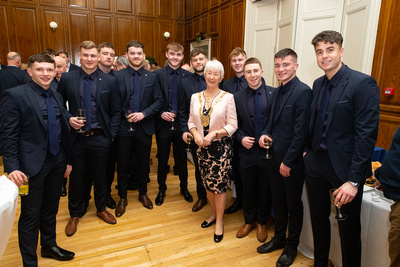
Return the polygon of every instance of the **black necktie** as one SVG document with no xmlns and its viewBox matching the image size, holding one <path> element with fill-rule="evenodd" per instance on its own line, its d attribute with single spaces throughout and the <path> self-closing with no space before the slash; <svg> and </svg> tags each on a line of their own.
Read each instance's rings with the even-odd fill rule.
<svg viewBox="0 0 400 267">
<path fill-rule="evenodd" d="M 177 113 L 178 109 L 178 96 L 177 98 L 178 90 L 178 74 L 176 70 L 175 69 L 172 73 L 172 102 L 171 104 L 172 112 Z"/>
<path fill-rule="evenodd" d="M 90 130 L 91 126 L 91 120 L 92 116 L 91 107 L 91 81 L 90 83 L 91 78 L 89 75 L 85 77 L 84 88 L 84 106 L 86 113 L 86 121 L 84 126 L 84 130 L 86 131 Z"/>
<path fill-rule="evenodd" d="M 133 98 L 133 102 L 132 109 L 133 107 L 133 112 L 138 112 L 140 109 L 140 100 L 141 96 L 140 87 L 140 73 L 137 71 L 135 71 L 134 74 L 134 83 Z"/>
<path fill-rule="evenodd" d="M 205 90 L 206 88 L 206 84 L 204 76 L 200 76 L 198 79 L 198 92 L 201 92 Z"/>
<path fill-rule="evenodd" d="M 255 120 L 255 124 L 256 140 L 260 140 L 259 139 L 263 130 L 262 108 L 261 105 L 261 96 L 260 92 L 256 91 L 255 92 L 255 102 L 254 106 Z"/>
<path fill-rule="evenodd" d="M 54 105 L 51 99 L 51 95 L 49 91 L 45 91 L 44 94 L 46 101 L 47 110 L 48 118 L 48 125 L 49 145 L 49 149 L 51 154 L 56 155 L 59 151 L 59 142 L 57 126 L 56 114 L 55 110 Z"/>
<path fill-rule="evenodd" d="M 317 152 L 320 148 L 321 143 L 321 139 L 325 118 L 329 104 L 329 102 L 331 94 L 331 85 L 328 80 L 323 88 L 321 88 L 321 96 L 318 101 L 318 108 L 316 118 L 315 125 L 312 142 L 312 148 L 314 152 Z"/>
<path fill-rule="evenodd" d="M 236 80 L 236 84 L 234 93 L 238 92 L 242 90 L 241 82 L 242 84 L 242 82 L 240 78 L 237 78 Z"/>
</svg>

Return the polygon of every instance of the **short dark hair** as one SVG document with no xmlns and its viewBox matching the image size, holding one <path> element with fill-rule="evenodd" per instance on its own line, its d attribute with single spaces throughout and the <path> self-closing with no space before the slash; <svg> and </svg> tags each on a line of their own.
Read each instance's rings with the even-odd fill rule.
<svg viewBox="0 0 400 267">
<path fill-rule="evenodd" d="M 36 62 L 40 63 L 44 62 L 49 63 L 53 63 L 55 68 L 55 62 L 53 58 L 46 54 L 40 53 L 39 53 L 31 56 L 28 60 L 28 68 L 31 68 L 32 64 Z"/>
<path fill-rule="evenodd" d="M 274 55 L 274 59 L 279 58 L 283 59 L 288 56 L 292 56 L 295 60 L 296 62 L 297 60 L 297 53 L 293 50 L 289 48 L 284 48 L 279 51 Z"/>
<path fill-rule="evenodd" d="M 192 60 L 192 58 L 198 56 L 200 54 L 202 54 L 206 57 L 204 58 L 208 58 L 206 53 L 200 48 L 195 48 L 190 52 L 189 56 L 189 60 Z"/>
<path fill-rule="evenodd" d="M 343 39 L 342 35 L 338 32 L 330 30 L 326 31 L 323 31 L 319 33 L 313 38 L 311 42 L 314 47 L 315 48 L 318 43 L 321 42 L 327 43 L 328 42 L 332 44 L 337 43 L 341 49 L 343 43 Z"/>
<path fill-rule="evenodd" d="M 259 59 L 255 57 L 250 57 L 252 58 L 247 59 L 244 64 L 244 68 L 246 65 L 253 64 L 259 64 L 261 69 L 262 69 L 262 65 L 260 60 Z"/>
<path fill-rule="evenodd" d="M 130 41 L 127 45 L 127 49 L 126 52 L 128 52 L 129 48 L 132 47 L 142 48 L 144 52 L 144 45 L 140 42 L 136 40 L 134 40 Z"/>
<path fill-rule="evenodd" d="M 59 52 L 55 55 L 58 56 L 61 54 L 65 54 L 68 59 L 69 57 L 69 56 L 68 52 L 62 51 Z"/>
<path fill-rule="evenodd" d="M 55 50 L 51 49 L 52 48 L 48 48 L 44 50 L 43 49 L 42 54 L 44 54 L 52 56 L 56 56 L 56 54 Z"/>
<path fill-rule="evenodd" d="M 114 54 L 115 53 L 115 49 L 113 45 L 111 43 L 107 42 L 102 42 L 104 43 L 99 44 L 97 50 L 98 48 L 99 53 L 101 50 L 101 48 L 108 47 L 106 48 L 110 48 L 114 50 Z"/>
</svg>

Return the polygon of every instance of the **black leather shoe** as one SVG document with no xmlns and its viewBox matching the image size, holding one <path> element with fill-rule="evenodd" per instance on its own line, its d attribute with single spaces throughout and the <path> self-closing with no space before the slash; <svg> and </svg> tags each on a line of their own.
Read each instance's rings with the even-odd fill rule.
<svg viewBox="0 0 400 267">
<path fill-rule="evenodd" d="M 161 206 L 163 204 L 165 196 L 165 192 L 161 191 L 160 190 L 155 200 L 155 204 L 158 206 Z"/>
<path fill-rule="evenodd" d="M 214 223 L 215 225 L 216 220 L 214 219 L 213 221 L 209 222 L 208 222 L 205 220 L 201 225 L 202 228 L 207 228 L 213 225 Z"/>
<path fill-rule="evenodd" d="M 193 198 L 192 196 L 187 189 L 181 189 L 180 192 L 180 194 L 184 196 L 184 199 L 188 202 L 193 202 Z"/>
<path fill-rule="evenodd" d="M 278 260 L 276 264 L 277 267 L 287 267 L 293 264 L 297 254 L 297 251 L 298 250 L 287 247 L 285 247 L 285 248 Z"/>
<path fill-rule="evenodd" d="M 116 203 L 112 197 L 110 196 L 112 195 L 108 195 L 106 201 L 106 206 L 111 209 L 115 209 L 116 207 Z"/>
<path fill-rule="evenodd" d="M 214 242 L 217 243 L 221 242 L 223 238 L 223 234 L 220 235 L 214 234 Z"/>
<path fill-rule="evenodd" d="M 226 209 L 224 213 L 227 214 L 232 214 L 238 211 L 238 210 L 242 208 L 242 205 L 241 201 L 240 201 L 236 199 L 234 203 L 229 207 Z"/>
<path fill-rule="evenodd" d="M 66 186 L 64 183 L 61 188 L 61 197 L 65 197 L 67 195 Z"/>
<path fill-rule="evenodd" d="M 81 208 L 79 218 L 83 217 L 85 214 L 87 210 L 89 203 L 84 201 Z"/>
<path fill-rule="evenodd" d="M 285 241 L 281 241 L 276 239 L 274 236 L 270 241 L 257 248 L 257 252 L 260 253 L 269 253 L 278 249 L 284 248 L 285 246 Z"/>
<path fill-rule="evenodd" d="M 53 246 L 55 247 L 46 248 L 42 247 L 41 250 L 41 256 L 44 258 L 53 258 L 60 261 L 67 261 L 73 259 L 75 255 L 75 253 L 68 251 L 63 249 L 58 246 Z"/>
</svg>

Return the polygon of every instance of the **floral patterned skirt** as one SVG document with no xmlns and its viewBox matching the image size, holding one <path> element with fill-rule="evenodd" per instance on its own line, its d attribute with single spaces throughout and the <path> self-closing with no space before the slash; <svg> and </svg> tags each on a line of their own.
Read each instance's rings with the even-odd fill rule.
<svg viewBox="0 0 400 267">
<path fill-rule="evenodd" d="M 224 137 L 219 140 L 212 141 L 209 146 L 205 146 L 198 149 L 197 152 L 200 174 L 202 178 L 204 187 L 209 191 L 213 192 L 218 194 L 223 193 L 229 188 L 232 172 L 232 158 L 233 154 L 232 145 L 232 139 L 229 137 Z"/>
</svg>

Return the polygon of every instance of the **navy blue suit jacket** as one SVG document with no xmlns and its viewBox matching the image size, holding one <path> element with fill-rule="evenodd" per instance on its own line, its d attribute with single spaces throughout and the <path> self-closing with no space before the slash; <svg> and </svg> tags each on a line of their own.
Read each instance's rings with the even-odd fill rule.
<svg viewBox="0 0 400 267">
<path fill-rule="evenodd" d="M 233 76 L 233 77 L 229 79 L 223 83 L 223 90 L 228 92 L 234 94 L 235 88 L 236 87 L 235 78 L 237 76 Z M 244 82 L 242 86 L 243 90 L 248 87 L 248 84 L 246 80 L 244 80 Z M 263 78 L 262 77 L 262 81 L 265 85 L 265 82 Z"/>
<path fill-rule="evenodd" d="M 276 115 L 275 112 L 275 107 L 280 87 L 273 93 L 273 103 L 269 123 L 263 133 L 264 134 L 271 134 L 273 141 L 272 150 L 278 164 L 283 163 L 292 169 L 296 167 L 305 167 L 302 158 L 304 149 L 308 135 L 310 114 L 310 106 L 312 99 L 312 91 L 310 87 L 300 81 L 296 76 L 291 80 L 292 84 L 282 99 Z"/>
<path fill-rule="evenodd" d="M 342 182 L 352 181 L 363 184 L 366 177 L 371 176 L 371 159 L 378 133 L 379 115 L 379 99 L 380 97 L 379 88 L 374 78 L 368 75 L 353 70 L 344 65 L 345 71 L 335 90 L 332 93 L 328 111 L 326 141 L 329 157 L 336 174 Z M 313 93 L 314 97 L 311 107 L 310 137 L 307 143 L 310 150 L 311 147 L 316 115 L 317 103 L 325 75 L 315 80 L 313 87 Z"/>
<path fill-rule="evenodd" d="M 0 113 L 1 137 L 3 149 L 3 155 L 4 171 L 9 173 L 16 170 L 19 170 L 30 176 L 34 176 L 39 172 L 43 165 L 45 160 L 48 148 L 48 135 L 41 108 L 37 100 L 36 95 L 37 94 L 29 83 L 5 91 L 1 99 L 0 106 Z M 70 133 L 70 127 L 66 116 L 62 97 L 56 91 L 51 91 L 61 111 L 61 135 L 62 143 L 66 151 L 69 164 L 73 163 L 72 139 Z"/>
<path fill-rule="evenodd" d="M 158 113 L 161 108 L 163 104 L 160 88 L 156 75 L 153 73 L 144 69 L 143 70 L 143 74 L 141 78 L 141 91 L 140 96 L 141 98 L 139 111 L 143 113 L 145 117 L 140 123 L 141 126 L 146 134 L 151 135 L 155 133 L 154 116 Z M 114 74 L 117 78 L 119 86 L 120 94 L 121 97 L 122 117 L 129 104 L 129 98 L 132 85 L 131 84 L 131 75 L 127 67 L 117 72 L 114 72 Z M 120 131 L 124 131 L 128 130 L 129 126 L 125 119 L 121 121 Z"/>
<path fill-rule="evenodd" d="M 121 101 L 119 93 L 118 84 L 116 78 L 102 72 L 98 70 L 96 94 L 96 101 L 97 117 L 103 130 L 105 135 L 110 139 L 115 138 L 118 132 L 121 116 Z M 57 90 L 62 95 L 64 102 L 68 101 L 69 111 L 67 114 L 67 119 L 76 116 L 76 112 L 78 108 L 82 108 L 82 105 L 80 97 L 80 79 L 81 71 L 77 70 L 72 72 L 64 73 L 61 78 Z M 76 130 L 72 128 L 72 134 L 73 138 L 76 137 Z"/>
</svg>

